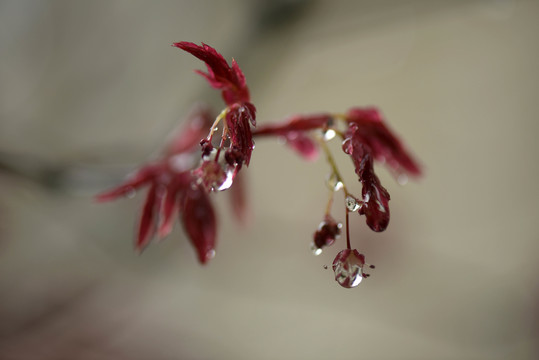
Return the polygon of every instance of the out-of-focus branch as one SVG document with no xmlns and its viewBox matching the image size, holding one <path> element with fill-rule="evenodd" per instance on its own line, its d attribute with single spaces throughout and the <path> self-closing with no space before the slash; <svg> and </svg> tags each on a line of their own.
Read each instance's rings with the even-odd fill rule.
<svg viewBox="0 0 539 360">
<path fill-rule="evenodd" d="M 79 161 L 60 161 L 56 162 L 40 158 L 31 154 L 20 154 L 0 152 L 0 174 L 4 174 L 31 182 L 51 191 L 86 193 L 94 193 L 99 189 L 109 186 L 120 180 L 135 165 L 121 164 L 115 164 L 108 166 L 101 164 L 86 163 Z"/>
</svg>

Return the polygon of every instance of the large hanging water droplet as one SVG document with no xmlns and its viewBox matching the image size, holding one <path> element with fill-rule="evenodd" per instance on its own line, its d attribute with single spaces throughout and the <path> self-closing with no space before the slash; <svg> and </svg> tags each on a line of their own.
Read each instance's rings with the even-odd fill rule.
<svg viewBox="0 0 539 360">
<path fill-rule="evenodd" d="M 337 175 L 333 172 L 329 174 L 327 179 L 326 180 L 326 184 L 329 189 L 333 191 L 338 191 L 342 189 L 344 185 L 339 179 Z"/>
<path fill-rule="evenodd" d="M 346 206 L 349 211 L 354 212 L 359 210 L 361 206 L 361 202 L 359 200 L 352 196 L 347 196 L 345 200 L 345 202 Z"/>
<path fill-rule="evenodd" d="M 353 250 L 345 249 L 338 254 L 333 263 L 333 268 L 335 275 L 335 280 L 342 286 L 346 288 L 352 288 L 358 286 L 363 279 L 363 273 L 362 269 L 365 264 L 363 255 L 358 253 L 357 250 Z"/>
</svg>

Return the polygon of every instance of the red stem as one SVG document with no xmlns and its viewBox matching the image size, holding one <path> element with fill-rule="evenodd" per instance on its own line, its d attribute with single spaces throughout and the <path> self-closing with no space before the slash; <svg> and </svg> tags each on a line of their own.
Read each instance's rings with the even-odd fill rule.
<svg viewBox="0 0 539 360">
<path fill-rule="evenodd" d="M 347 249 L 351 250 L 350 236 L 349 231 L 349 212 L 347 208 L 346 210 L 346 225 Z"/>
</svg>

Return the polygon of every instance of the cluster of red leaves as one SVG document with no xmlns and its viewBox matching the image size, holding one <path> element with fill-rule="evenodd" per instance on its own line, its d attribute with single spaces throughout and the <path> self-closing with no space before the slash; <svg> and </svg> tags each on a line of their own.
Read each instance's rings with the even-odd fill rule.
<svg viewBox="0 0 539 360">
<path fill-rule="evenodd" d="M 353 108 L 343 115 L 319 114 L 304 116 L 294 116 L 283 123 L 266 125 L 255 130 L 255 136 L 281 136 L 289 146 L 307 159 L 313 159 L 318 153 L 317 142 L 312 138 L 313 132 L 318 131 L 319 141 L 325 142 L 326 134 L 339 135 L 342 140 L 342 150 L 351 158 L 359 181 L 362 185 L 361 197 L 357 198 L 345 190 L 347 249 L 341 251 L 334 260 L 333 267 L 336 281 L 342 286 L 348 288 L 357 286 L 362 279 L 369 276 L 364 270 L 365 256 L 350 246 L 348 223 L 348 213 L 357 211 L 360 215 L 365 216 L 367 225 L 376 233 L 386 230 L 390 220 L 389 200 L 390 196 L 388 192 L 382 185 L 374 170 L 374 161 L 382 162 L 397 176 L 419 176 L 421 172 L 419 165 L 405 148 L 401 141 L 391 132 L 376 108 Z M 330 215 L 328 206 L 324 219 L 313 236 L 313 250 L 315 254 L 321 253 L 323 248 L 332 245 L 340 234 L 340 227 Z M 333 168 L 332 176 L 341 181 L 337 168 Z M 336 124 L 337 120 L 343 122 L 346 130 L 342 131 Z"/>
<path fill-rule="evenodd" d="M 282 138 L 294 150 L 307 160 L 315 160 L 319 152 L 318 142 L 325 142 L 336 134 L 342 139 L 342 149 L 351 159 L 362 188 L 361 197 L 356 198 L 345 189 L 347 249 L 340 251 L 333 264 L 336 280 L 344 287 L 356 287 L 363 277 L 370 276 L 364 272 L 365 256 L 350 246 L 348 222 L 348 213 L 356 211 L 366 218 L 366 223 L 373 231 L 380 232 L 386 230 L 390 219 L 389 204 L 390 196 L 374 172 L 374 161 L 383 163 L 397 176 L 418 176 L 422 173 L 420 167 L 397 137 L 388 127 L 378 110 L 374 108 L 353 108 L 344 114 L 319 114 L 294 116 L 281 123 L 266 125 L 252 130 L 256 125 L 256 107 L 252 104 L 244 75 L 234 59 L 230 66 L 222 55 L 206 44 L 198 45 L 187 41 L 172 44 L 204 61 L 208 72 L 196 71 L 204 76 L 212 87 L 220 90 L 226 107 L 212 125 L 212 117 L 208 109 L 200 108 L 189 117 L 180 134 L 171 141 L 160 158 L 143 166 L 118 187 L 98 195 L 98 201 L 107 201 L 128 195 L 137 189 L 148 186 L 148 191 L 141 215 L 136 245 L 137 250 L 143 250 L 157 233 L 158 238 L 163 238 L 171 232 L 174 214 L 178 211 L 184 229 L 197 252 L 199 261 L 204 264 L 215 255 L 217 220 L 209 196 L 209 192 L 227 189 L 234 183 L 231 189 L 233 210 L 240 219 L 245 219 L 245 197 L 241 180 L 237 175 L 244 164 L 248 167 L 254 149 L 253 136 L 274 136 Z M 329 213 L 332 196 L 324 218 L 314 235 L 313 247 L 316 253 L 333 244 L 340 234 L 342 225 L 336 222 Z M 219 121 L 225 121 L 218 146 L 212 141 L 216 126 Z M 341 181 L 338 171 L 327 155 L 334 175 Z M 196 151 L 200 143 L 202 156 Z M 346 129 L 341 130 L 342 123 Z"/>
<path fill-rule="evenodd" d="M 372 230 L 378 232 L 385 230 L 389 223 L 390 216 L 388 203 L 390 199 L 390 195 L 382 185 L 374 170 L 374 160 L 386 165 L 393 172 L 398 175 L 406 174 L 415 177 L 422 174 L 418 163 L 405 148 L 401 141 L 389 129 L 378 110 L 374 108 L 355 108 L 351 109 L 345 114 L 340 116 L 346 125 L 346 131 L 340 134 L 343 140 L 342 150 L 350 156 L 354 164 L 356 173 L 362 185 L 362 205 L 359 210 L 360 214 L 366 216 L 367 223 Z M 316 115 L 298 116 L 292 117 L 282 124 L 271 124 L 257 128 L 254 132 L 255 136 L 282 136 L 292 148 L 308 159 L 313 158 L 313 154 L 318 154 L 316 143 L 311 137 L 310 132 L 317 130 L 324 132 L 331 130 L 339 132 L 334 126 L 335 120 L 333 114 L 314 114 Z"/>
<path fill-rule="evenodd" d="M 204 161 L 196 168 L 200 158 L 199 145 L 208 133 L 213 122 L 213 117 L 208 109 L 198 107 L 187 120 L 181 132 L 168 145 L 160 158 L 144 165 L 117 187 L 96 196 L 98 201 L 110 201 L 130 194 L 136 190 L 147 186 L 148 190 L 139 223 L 138 233 L 135 244 L 137 250 L 142 251 L 156 235 L 161 239 L 171 232 L 174 214 L 178 212 L 184 229 L 196 251 L 200 262 L 205 263 L 214 256 L 217 230 L 217 219 L 209 197 L 215 183 L 221 185 L 227 178 L 226 172 L 218 162 L 218 154 L 214 161 Z M 230 146 L 225 152 L 225 158 L 228 166 L 234 168 L 235 184 L 232 188 L 232 208 L 241 220 L 245 217 L 245 200 L 241 178 L 236 176 L 244 162 L 248 166 L 254 146 L 250 126 L 255 124 L 256 109 L 250 102 L 249 91 L 245 81 L 245 76 L 235 61 L 229 66 L 225 59 L 214 49 L 204 44 L 200 46 L 189 42 L 180 42 L 173 45 L 192 54 L 206 63 L 209 73 L 198 72 L 204 76 L 213 88 L 221 89 L 223 99 L 227 105 L 225 130 L 219 150 L 223 149 L 225 140 L 230 140 Z M 210 137 L 206 143 L 206 150 L 213 148 Z"/>
<path fill-rule="evenodd" d="M 140 218 L 135 247 L 138 251 L 142 251 L 150 242 L 156 234 L 161 239 L 170 233 L 175 212 L 179 212 L 183 226 L 197 252 L 199 260 L 203 263 L 207 262 L 213 255 L 216 236 L 216 217 L 208 195 L 191 172 L 194 161 L 195 152 L 198 148 L 199 139 L 206 134 L 213 120 L 207 109 L 199 108 L 189 116 L 182 132 L 167 146 L 162 157 L 144 165 L 131 175 L 120 185 L 96 196 L 99 202 L 114 200 L 120 197 L 126 196 L 143 187 L 149 187 Z"/>
</svg>

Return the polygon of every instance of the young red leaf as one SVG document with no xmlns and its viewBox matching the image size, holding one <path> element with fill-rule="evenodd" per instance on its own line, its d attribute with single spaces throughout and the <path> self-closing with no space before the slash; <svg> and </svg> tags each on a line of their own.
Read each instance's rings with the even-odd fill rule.
<svg viewBox="0 0 539 360">
<path fill-rule="evenodd" d="M 246 84 L 245 77 L 235 60 L 232 60 L 232 66 L 229 66 L 223 56 L 210 46 L 203 43 L 201 46 L 193 43 L 184 41 L 172 44 L 177 47 L 192 54 L 192 55 L 205 62 L 207 67 L 208 72 L 206 73 L 200 71 L 196 71 L 206 78 L 212 87 L 222 90 L 222 97 L 226 104 L 230 106 L 236 103 L 242 103 L 251 101 L 248 88 Z"/>
<path fill-rule="evenodd" d="M 232 148 L 234 148 L 242 154 L 244 163 L 248 166 L 250 161 L 252 151 L 254 148 L 254 144 L 252 139 L 252 135 L 250 127 L 250 123 L 254 125 L 255 120 L 255 108 L 250 104 L 235 104 L 233 107 L 232 105 L 226 115 L 226 120 Z"/>
<path fill-rule="evenodd" d="M 232 210 L 236 218 L 241 225 L 245 225 L 249 214 L 247 201 L 246 186 L 246 181 L 244 173 L 238 173 L 234 180 L 233 184 L 229 190 L 230 196 L 230 201 Z"/>
<path fill-rule="evenodd" d="M 407 173 L 413 176 L 419 176 L 422 172 L 419 164 L 405 148 L 401 141 L 398 138 L 387 126 L 379 111 L 375 108 L 353 108 L 348 111 L 347 116 L 347 120 L 358 125 L 357 130 L 361 135 L 364 143 L 370 147 L 375 160 L 385 162 L 390 168 L 398 173 Z"/>
<path fill-rule="evenodd" d="M 366 216 L 366 221 L 368 225 L 373 231 L 380 232 L 385 230 L 389 223 L 390 217 L 389 204 L 390 196 L 386 189 L 382 186 L 378 178 L 374 172 L 372 154 L 362 134 L 358 129 L 358 124 L 351 124 L 347 132 L 343 147 L 344 152 L 350 155 L 354 163 L 356 172 L 362 185 L 363 204 L 359 210 L 359 213 Z"/>
<path fill-rule="evenodd" d="M 173 223 L 173 217 L 176 207 L 178 194 L 175 187 L 169 186 L 166 191 L 166 194 L 163 198 L 162 205 L 160 211 L 160 220 L 161 222 L 159 226 L 158 233 L 159 238 L 163 238 L 167 236 L 171 232 Z"/>
<path fill-rule="evenodd" d="M 208 195 L 201 186 L 195 186 L 188 189 L 185 194 L 180 207 L 182 223 L 185 230 L 189 238 L 197 253 L 199 261 L 203 264 L 207 263 L 215 254 L 216 232 L 217 222 L 213 207 L 211 203 Z"/>
<path fill-rule="evenodd" d="M 157 192 L 157 187 L 154 183 L 150 188 L 146 197 L 145 204 L 144 204 L 139 224 L 139 229 L 138 234 L 135 245 L 136 250 L 140 252 L 147 246 L 152 239 L 155 230 L 156 222 L 156 214 L 155 210 L 158 205 L 159 198 Z"/>
<path fill-rule="evenodd" d="M 283 123 L 263 125 L 252 131 L 255 136 L 272 135 L 280 135 L 285 136 L 291 132 L 302 132 L 317 129 L 322 129 L 332 123 L 332 117 L 328 114 L 315 114 L 313 115 L 297 115 L 289 118 Z"/>
<path fill-rule="evenodd" d="M 309 137 L 301 132 L 293 131 L 287 133 L 285 137 L 287 146 L 288 145 L 307 161 L 313 161 L 317 159 L 319 154 L 317 144 Z"/>
<path fill-rule="evenodd" d="M 127 178 L 123 183 L 116 187 L 96 195 L 95 199 L 99 202 L 102 202 L 114 200 L 120 197 L 130 195 L 139 188 L 151 182 L 155 176 L 163 166 L 158 163 L 152 164 L 146 165 L 127 177 Z"/>
</svg>

